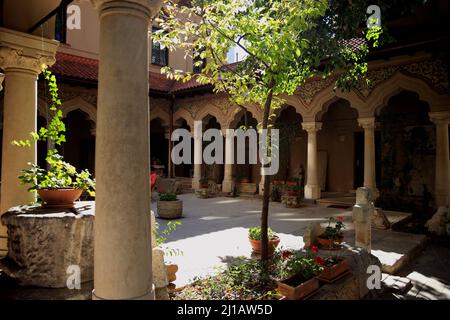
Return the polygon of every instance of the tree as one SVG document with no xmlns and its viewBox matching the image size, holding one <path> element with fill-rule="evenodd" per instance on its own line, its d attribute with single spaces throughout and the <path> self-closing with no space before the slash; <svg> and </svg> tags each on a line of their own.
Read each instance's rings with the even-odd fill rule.
<svg viewBox="0 0 450 320">
<path fill-rule="evenodd" d="M 184 50 L 186 55 L 192 57 L 196 66 L 204 66 L 199 74 L 172 69 L 168 67 L 162 69 L 171 79 L 187 81 L 195 77 L 200 84 L 212 84 L 215 92 L 226 92 L 233 103 L 243 108 L 249 104 L 258 104 L 264 109 L 261 129 L 271 129 L 274 110 L 282 105 L 284 94 L 291 95 L 306 81 L 315 76 L 327 77 L 336 72 L 340 75 L 336 82 L 336 87 L 347 89 L 359 81 L 367 70 L 367 64 L 364 60 L 370 48 L 376 46 L 382 31 L 381 27 L 366 28 L 368 1 L 362 0 L 335 1 L 321 0 L 194 0 L 188 5 L 180 5 L 170 2 L 164 6 L 162 15 L 158 21 L 161 29 L 153 34 L 153 39 L 172 50 Z M 261 219 L 262 238 L 262 248 L 261 261 L 268 261 L 268 223 L 270 178 L 266 175 L 264 182 L 264 192 Z M 227 64 L 227 55 L 231 48 L 238 48 L 246 54 L 246 58 L 236 64 Z M 389 0 L 379 6 L 383 8 L 389 7 Z M 353 42 L 360 43 L 356 48 Z"/>
</svg>

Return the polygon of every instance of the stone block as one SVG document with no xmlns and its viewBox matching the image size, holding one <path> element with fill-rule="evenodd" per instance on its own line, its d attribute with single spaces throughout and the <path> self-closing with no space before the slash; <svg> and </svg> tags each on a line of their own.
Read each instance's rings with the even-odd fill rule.
<svg viewBox="0 0 450 320">
<path fill-rule="evenodd" d="M 76 202 L 74 209 L 42 209 L 40 205 L 22 206 L 12 208 L 1 217 L 2 223 L 6 225 L 8 230 L 8 256 L 0 261 L 0 267 L 8 276 L 17 280 L 20 285 L 24 285 L 55 288 L 65 288 L 68 275 L 67 270 L 69 266 L 74 265 L 79 266 L 81 273 L 81 283 L 93 280 L 94 226 L 94 202 Z"/>
</svg>

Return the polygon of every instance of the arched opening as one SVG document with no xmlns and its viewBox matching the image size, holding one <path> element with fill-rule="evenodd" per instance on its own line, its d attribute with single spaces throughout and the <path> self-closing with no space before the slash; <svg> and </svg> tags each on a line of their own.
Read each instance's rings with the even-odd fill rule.
<svg viewBox="0 0 450 320">
<path fill-rule="evenodd" d="M 279 130 L 279 172 L 271 179 L 285 181 L 294 178 L 298 178 L 303 179 L 306 162 L 306 134 L 301 130 L 302 116 L 296 112 L 296 109 L 292 106 L 286 106 L 280 113 L 275 122 L 274 127 Z"/>
<path fill-rule="evenodd" d="M 213 181 L 216 183 L 221 184 L 223 179 L 223 164 L 215 163 L 211 165 L 202 165 L 202 176 L 209 180 Z M 214 116 L 208 115 L 202 119 L 203 124 L 203 132 L 209 129 L 215 129 L 220 130 L 221 126 L 216 117 Z M 211 142 L 207 141 L 203 141 L 203 150 Z M 214 151 L 212 156 L 215 156 Z M 224 142 L 222 141 L 222 147 Z"/>
<path fill-rule="evenodd" d="M 192 178 L 193 176 L 193 171 L 194 153 L 193 155 L 194 145 L 193 139 L 191 136 L 191 163 L 189 164 L 184 164 L 174 165 L 174 170 L 176 178 L 177 177 L 181 177 Z M 174 126 L 175 129 L 184 129 L 191 133 L 191 128 L 188 124 L 186 120 L 182 118 L 179 118 L 179 119 L 175 121 Z M 174 146 L 177 145 L 178 142 L 174 142 Z M 180 156 L 184 156 L 183 155 L 182 151 Z"/>
<path fill-rule="evenodd" d="M 432 195 L 434 191 L 435 153 L 435 126 L 429 121 L 428 113 L 430 109 L 427 103 L 420 100 L 417 93 L 409 91 L 403 91 L 389 99 L 388 103 L 379 110 L 378 120 L 380 125 L 382 147 L 381 152 L 381 180 L 378 185 L 380 192 L 379 205 L 386 209 L 413 212 L 424 212 L 432 207 Z"/>
<path fill-rule="evenodd" d="M 237 182 L 246 183 L 254 183 L 254 190 L 256 193 L 256 187 L 260 180 L 260 164 L 250 164 L 250 143 L 249 139 L 245 139 L 245 164 L 237 164 L 238 155 L 237 152 L 238 148 L 237 141 L 237 137 L 234 140 L 234 164 L 235 162 L 234 171 L 234 177 Z M 232 127 L 236 129 L 242 128 L 243 129 L 249 128 L 256 129 L 259 122 L 253 117 L 252 112 L 246 111 L 238 115 L 235 123 L 232 123 Z"/>
<path fill-rule="evenodd" d="M 40 168 L 44 168 L 44 170 L 47 166 L 46 159 L 48 144 L 46 141 L 38 141 L 37 144 L 37 163 Z M 37 128 L 45 127 L 47 124 L 47 120 L 44 116 L 38 115 L 37 120 Z"/>
<path fill-rule="evenodd" d="M 156 118 L 150 121 L 150 150 L 152 169 L 158 171 L 158 174 L 166 176 L 168 172 L 168 147 L 169 141 L 166 135 L 167 130 L 163 125 L 161 118 Z"/>
<path fill-rule="evenodd" d="M 363 186 L 364 172 L 364 133 L 362 128 L 360 128 L 357 121 L 358 117 L 358 113 L 356 109 L 352 108 L 349 102 L 343 99 L 337 99 L 329 105 L 320 116 L 318 120 L 322 122 L 322 129 L 318 131 L 317 135 L 318 153 L 318 174 L 319 182 L 322 191 L 326 191 L 332 193 L 348 193 L 357 188 Z"/>
<path fill-rule="evenodd" d="M 95 137 L 90 133 L 93 126 L 93 122 L 87 119 L 87 115 L 80 110 L 75 110 L 70 112 L 69 112 L 64 120 L 66 127 L 66 141 L 62 146 L 61 150 L 65 160 L 75 166 L 79 170 L 88 169 L 93 174 L 95 174 Z"/>
</svg>

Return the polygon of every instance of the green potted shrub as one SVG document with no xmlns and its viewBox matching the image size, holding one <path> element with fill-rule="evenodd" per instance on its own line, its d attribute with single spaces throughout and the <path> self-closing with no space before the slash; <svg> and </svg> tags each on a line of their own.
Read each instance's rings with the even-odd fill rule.
<svg viewBox="0 0 450 320">
<path fill-rule="evenodd" d="M 158 217 L 165 219 L 176 219 L 182 217 L 183 209 L 182 200 L 178 199 L 176 193 L 162 193 L 159 195 L 159 199 L 157 203 L 157 209 Z"/>
<path fill-rule="evenodd" d="M 59 154 L 55 146 L 60 145 L 65 141 L 65 126 L 62 119 L 61 101 L 58 96 L 58 90 L 55 76 L 44 67 L 43 72 L 49 88 L 51 99 L 50 111 L 53 115 L 47 127 L 41 127 L 38 132 L 30 132 L 31 139 L 14 141 L 13 144 L 20 147 L 30 147 L 35 141 L 45 141 L 49 140 L 54 147 L 48 149 L 46 159 L 48 165 L 48 169 L 43 169 L 34 163 L 29 163 L 29 167 L 22 170 L 19 179 L 22 184 L 31 185 L 28 189 L 31 192 L 36 191 L 43 202 L 43 206 L 55 208 L 72 208 L 75 201 L 79 199 L 83 191 L 88 192 L 91 196 L 95 196 L 95 182 L 92 178 L 88 170 L 83 170 L 79 173 L 74 166 L 64 161 L 63 156 Z"/>
<path fill-rule="evenodd" d="M 248 237 L 253 250 L 256 254 L 261 252 L 261 228 L 259 227 L 253 227 L 248 230 Z M 279 237 L 273 231 L 270 227 L 268 229 L 269 249 L 269 253 L 273 253 L 275 249 L 278 245 L 280 241 Z"/>
<path fill-rule="evenodd" d="M 324 248 L 332 249 L 340 246 L 344 238 L 343 231 L 345 229 L 345 225 L 343 222 L 344 218 L 341 216 L 335 217 L 337 218 L 332 217 L 328 218 L 328 225 L 323 233 L 318 236 L 317 239 L 321 247 Z"/>
<path fill-rule="evenodd" d="M 318 265 L 316 255 L 318 251 L 317 247 L 313 246 L 303 251 L 295 252 L 290 252 L 290 254 L 283 256 L 281 271 L 279 275 L 282 279 L 277 281 L 278 287 L 278 291 L 289 300 L 295 300 L 304 299 L 319 289 L 319 281 L 316 277 L 322 272 L 323 268 L 319 263 Z"/>
</svg>

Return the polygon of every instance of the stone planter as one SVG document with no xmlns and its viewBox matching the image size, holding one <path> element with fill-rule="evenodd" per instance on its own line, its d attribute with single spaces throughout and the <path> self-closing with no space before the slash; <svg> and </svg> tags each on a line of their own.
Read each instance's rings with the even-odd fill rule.
<svg viewBox="0 0 450 320">
<path fill-rule="evenodd" d="M 163 201 L 159 200 L 157 203 L 157 209 L 158 217 L 164 219 L 174 219 L 181 218 L 182 216 L 183 208 L 182 204 L 182 200 L 168 201 Z"/>
<path fill-rule="evenodd" d="M 299 208 L 301 205 L 301 198 L 297 195 L 292 195 L 294 196 L 288 195 L 284 195 L 281 197 L 281 201 L 285 206 L 287 208 Z"/>
<path fill-rule="evenodd" d="M 252 250 L 256 253 L 261 253 L 261 240 L 256 240 L 248 238 L 252 247 Z M 269 241 L 269 254 L 273 254 L 273 253 L 278 245 L 280 241 L 280 240 L 277 236 L 277 238 L 270 240 Z"/>
<path fill-rule="evenodd" d="M 93 281 L 94 221 L 95 208 L 93 201 L 76 202 L 74 209 L 46 209 L 38 205 L 13 207 L 1 217 L 1 221 L 8 229 L 8 256 L 0 261 L 0 268 L 10 277 L 18 281 L 19 285 L 55 288 L 65 288 L 69 276 L 74 274 L 79 266 L 81 282 Z"/>
<path fill-rule="evenodd" d="M 327 282 L 331 282 L 349 270 L 349 265 L 347 259 L 343 258 L 340 258 L 337 264 L 334 265 L 329 267 L 327 266 L 323 266 L 323 269 L 324 268 L 322 272 L 318 277 L 318 279 Z"/>
<path fill-rule="evenodd" d="M 303 299 L 310 295 L 319 289 L 319 283 L 318 279 L 314 278 L 306 280 L 299 274 L 298 274 L 284 280 L 278 281 L 278 288 L 279 292 L 289 300 L 298 300 Z"/>
</svg>

